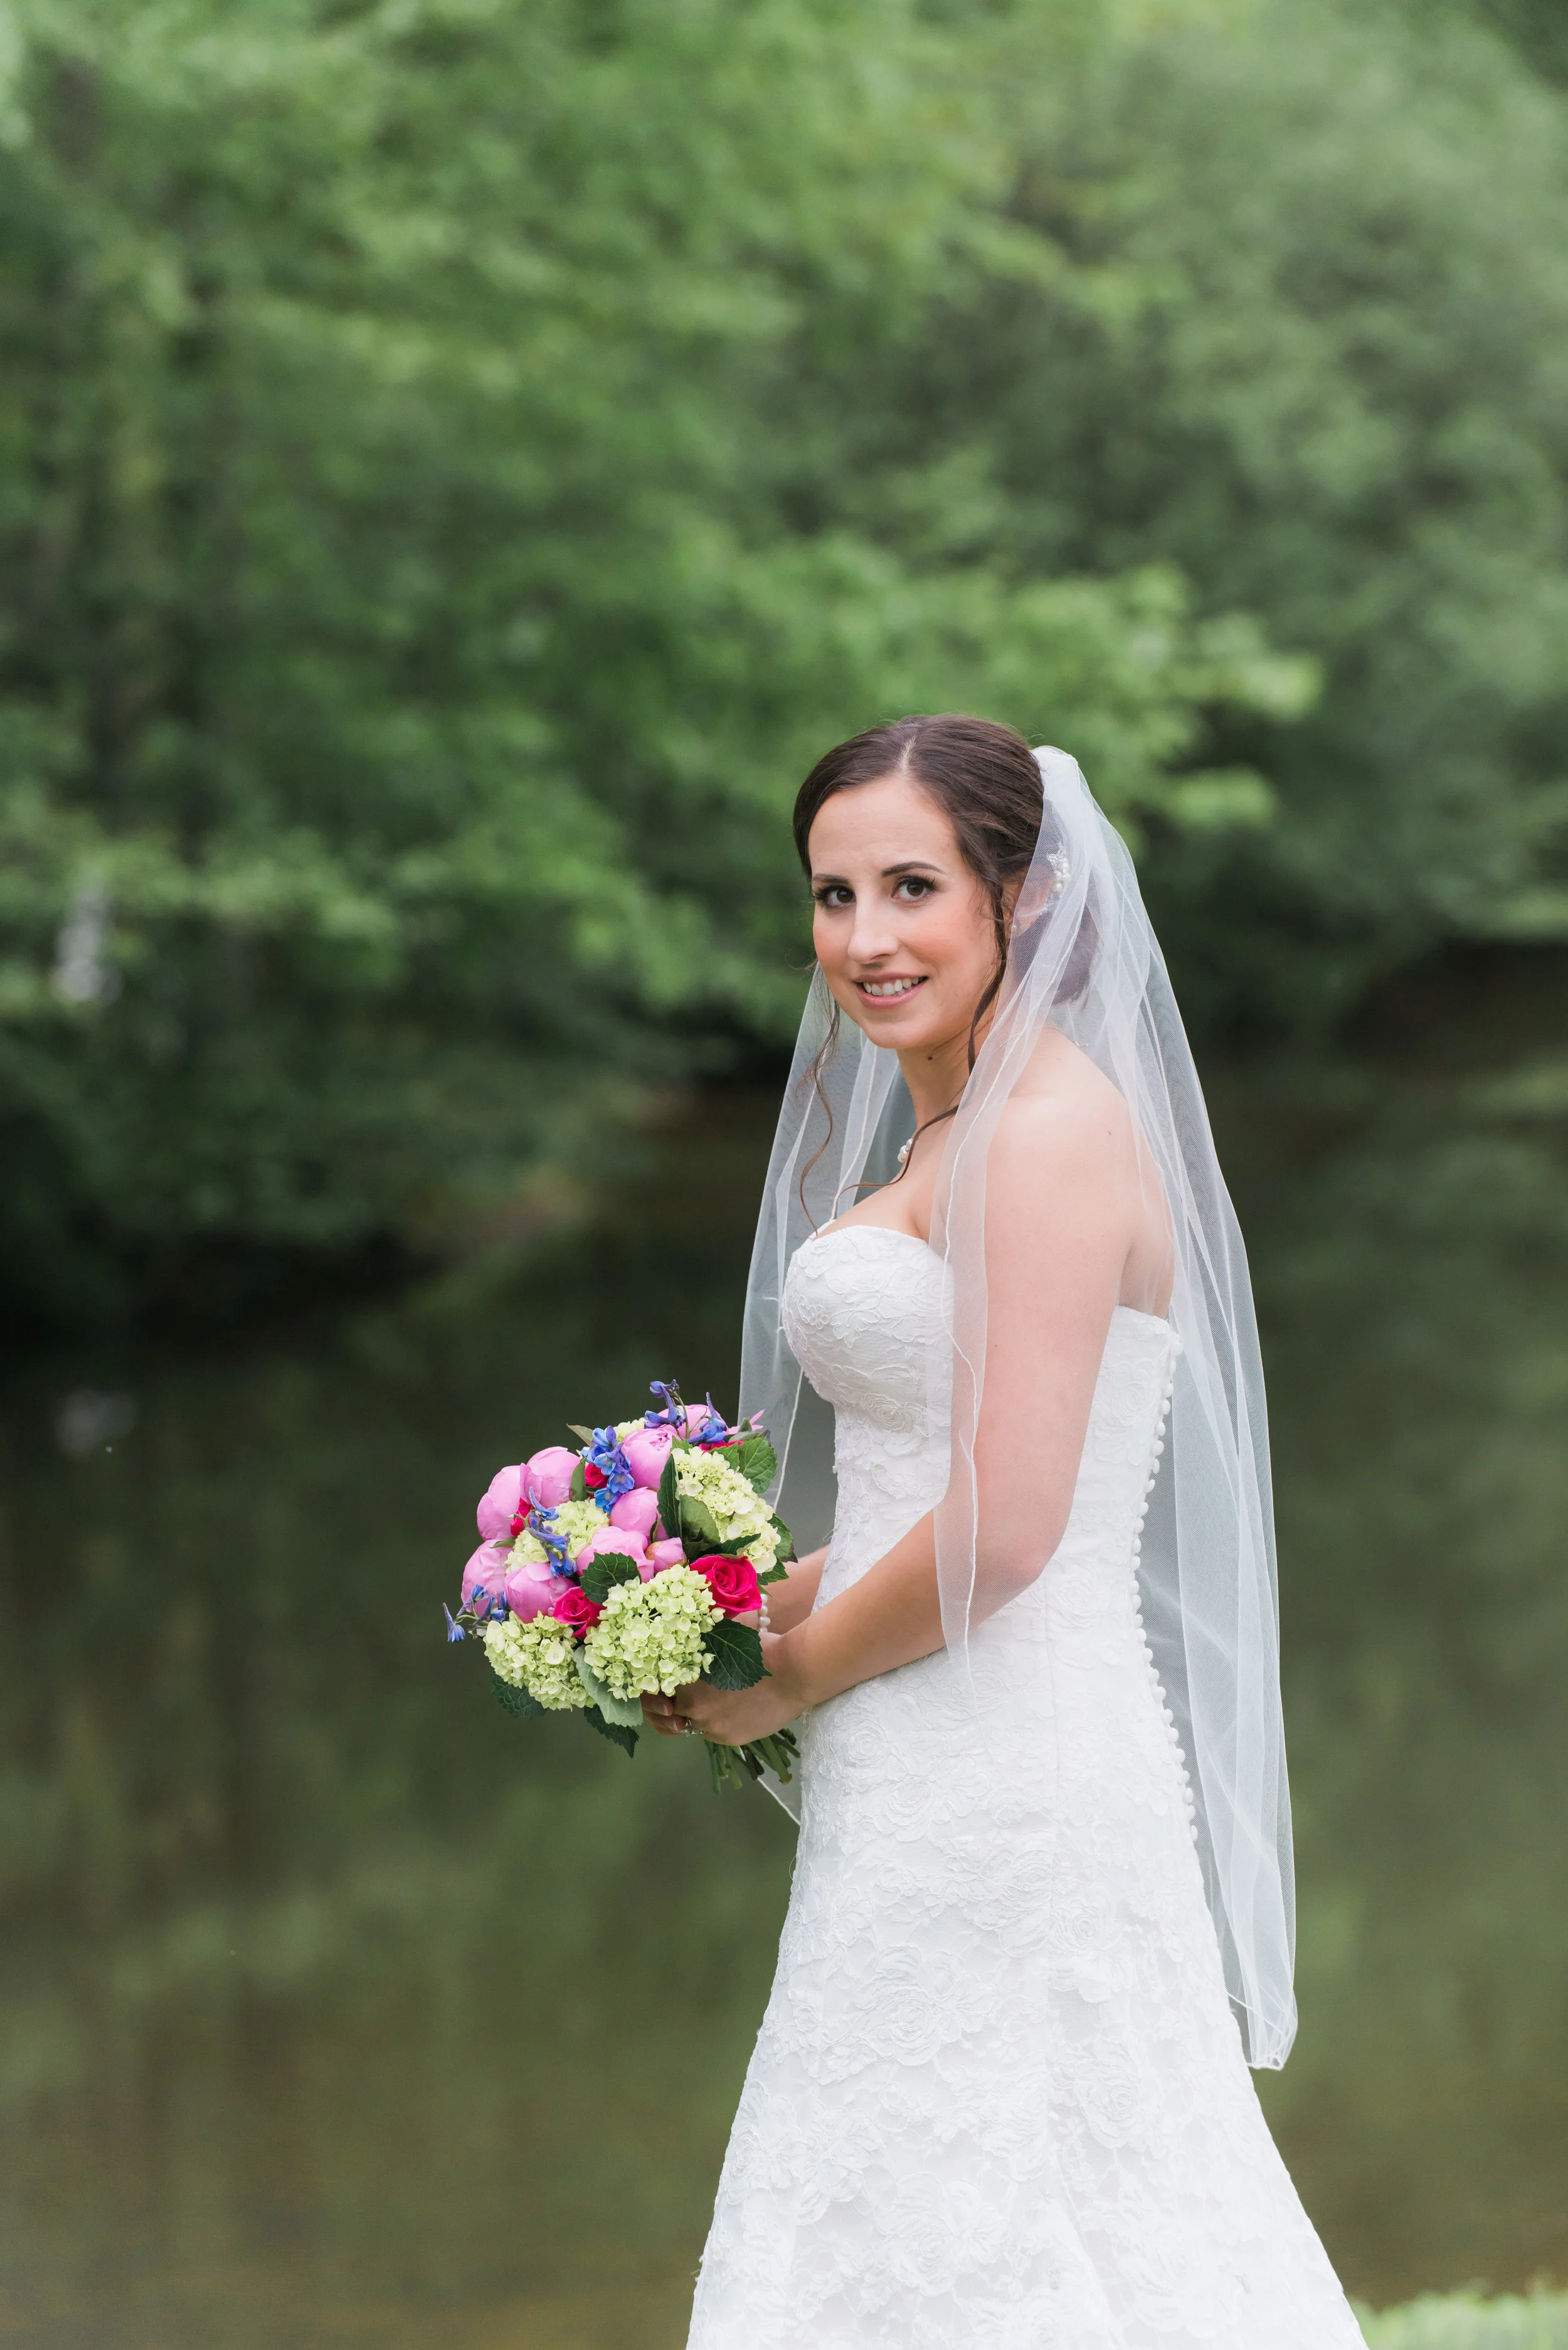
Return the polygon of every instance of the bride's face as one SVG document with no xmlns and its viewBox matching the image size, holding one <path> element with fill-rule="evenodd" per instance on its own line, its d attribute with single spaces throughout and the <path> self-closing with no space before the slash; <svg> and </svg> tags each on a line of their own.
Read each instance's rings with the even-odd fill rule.
<svg viewBox="0 0 1568 2350">
<path fill-rule="evenodd" d="M 995 935 L 988 893 L 964 860 L 949 818 L 921 787 L 901 775 L 889 775 L 835 793 L 818 811 L 808 837 L 816 956 L 833 997 L 875 1044 L 903 1052 L 930 1050 L 968 1035 L 974 1011 L 996 968 Z"/>
</svg>

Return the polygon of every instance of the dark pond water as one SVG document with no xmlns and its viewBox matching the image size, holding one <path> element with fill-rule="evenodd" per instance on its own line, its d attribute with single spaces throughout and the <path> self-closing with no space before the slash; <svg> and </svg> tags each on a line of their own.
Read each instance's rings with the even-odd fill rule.
<svg viewBox="0 0 1568 2350">
<path fill-rule="evenodd" d="M 699 1758 L 662 1745 L 629 1764 L 575 1722 L 517 1726 L 491 1700 L 479 1658 L 441 1644 L 439 1604 L 470 1544 L 472 1502 L 494 1466 L 577 1419 L 628 1409 L 654 1374 L 732 1394 L 736 1308 L 763 1134 L 755 1104 L 734 1098 L 628 1176 L 619 1211 L 514 1272 L 456 1276 L 418 1296 L 223 1351 L 64 1357 L 14 1367 L 5 1387 L 0 1798 L 0 2339 L 70 2350 L 267 2350 L 356 2343 L 433 2350 L 676 2350 L 729 2118 L 770 1975 L 793 1833 L 764 1796 L 711 1798 Z M 1511 1070 L 1251 1076 L 1220 1089 L 1220 1123 L 1254 1249 L 1272 1384 L 1301 1898 L 1301 2041 L 1265 2101 L 1306 2200 L 1351 2288 L 1379 2303 L 1427 2287 L 1568 2272 L 1568 1893 L 1562 1865 L 1568 1658 L 1568 1224 L 1560 1144 L 1568 1075 L 1528 1052 Z"/>
</svg>

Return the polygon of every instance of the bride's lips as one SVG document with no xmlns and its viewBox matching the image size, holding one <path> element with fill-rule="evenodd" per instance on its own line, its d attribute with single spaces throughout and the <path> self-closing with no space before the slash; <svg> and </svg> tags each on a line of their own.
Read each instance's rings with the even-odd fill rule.
<svg viewBox="0 0 1568 2350">
<path fill-rule="evenodd" d="M 872 981 L 857 981 L 854 985 L 867 1001 L 877 1003 L 892 1003 L 909 1000 L 925 983 L 926 975 L 890 975 Z"/>
</svg>

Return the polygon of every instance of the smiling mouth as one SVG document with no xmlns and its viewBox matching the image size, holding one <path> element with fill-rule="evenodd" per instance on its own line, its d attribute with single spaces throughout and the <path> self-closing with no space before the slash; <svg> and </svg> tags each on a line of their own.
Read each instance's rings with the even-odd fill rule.
<svg viewBox="0 0 1568 2350">
<path fill-rule="evenodd" d="M 891 1001 L 905 997 L 925 983 L 925 977 L 901 978 L 880 981 L 864 981 L 856 983 L 860 993 L 875 1001 Z"/>
</svg>

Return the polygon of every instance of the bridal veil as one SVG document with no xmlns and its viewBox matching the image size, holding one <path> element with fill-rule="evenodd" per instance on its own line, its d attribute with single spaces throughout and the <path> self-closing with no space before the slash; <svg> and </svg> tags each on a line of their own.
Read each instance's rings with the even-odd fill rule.
<svg viewBox="0 0 1568 2350">
<path fill-rule="evenodd" d="M 1263 1379 L 1248 1269 L 1183 1025 L 1127 849 L 1091 796 L 1076 763 L 1059 749 L 1038 750 L 1044 810 L 1038 843 L 1012 916 L 1007 966 L 992 1021 L 944 1144 L 929 1242 L 948 1270 L 950 1308 L 929 1390 L 951 1414 L 950 1482 L 934 1516 L 942 1618 L 949 1650 L 964 1658 L 976 1599 L 978 1495 L 973 1458 L 982 1404 L 987 1326 L 986 1170 L 990 1139 L 1047 1023 L 1054 1024 L 1119 1089 L 1158 1174 L 1171 1224 L 1175 1273 L 1168 1317 L 1179 1344 L 1162 1470 L 1152 1491 L 1138 1566 L 1145 1627 L 1191 1778 L 1199 1860 L 1231 1997 L 1252 2065 L 1281 2065 L 1293 2038 L 1293 1908 L 1290 1819 L 1279 1684 L 1277 1599 Z M 763 1413 L 782 1463 L 775 1503 L 803 1550 L 826 1538 L 833 1518 L 831 1415 L 804 1386 L 781 1327 L 783 1285 L 794 1249 L 852 1199 L 862 1181 L 891 1176 L 911 1115 L 896 1059 L 846 1023 L 827 1051 L 834 1009 L 819 972 L 811 985 L 769 1168 L 753 1259 L 745 1319 L 741 1411 Z"/>
</svg>

